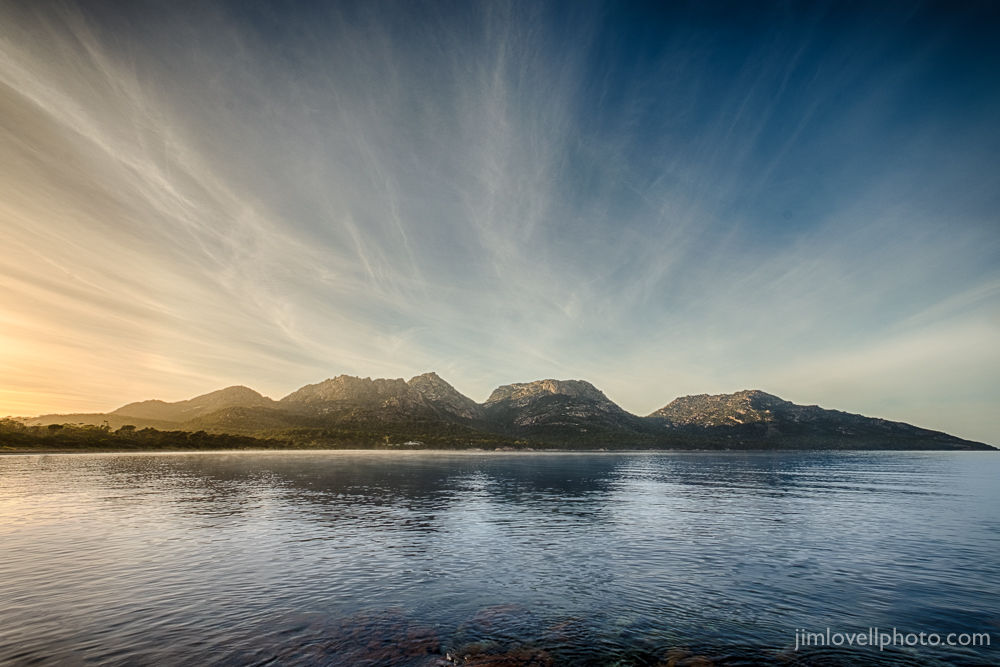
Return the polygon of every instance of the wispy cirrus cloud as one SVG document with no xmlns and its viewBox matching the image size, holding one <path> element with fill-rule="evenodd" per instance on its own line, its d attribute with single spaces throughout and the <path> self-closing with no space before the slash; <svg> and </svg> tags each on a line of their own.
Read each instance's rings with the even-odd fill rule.
<svg viewBox="0 0 1000 667">
<path fill-rule="evenodd" d="M 995 118 L 1000 95 L 988 75 L 996 50 L 962 51 L 956 44 L 983 44 L 974 15 L 905 16 L 894 6 L 847 17 L 815 7 L 753 12 L 732 18 L 695 8 L 675 8 L 669 17 L 615 4 L 568 7 L 535 3 L 377 3 L 249 8 L 220 2 L 188 7 L 141 3 L 111 14 L 99 4 L 5 9 L 0 38 L 0 98 L 5 162 L 0 168 L 4 347 L 4 404 L 11 413 L 106 409 L 142 397 L 180 398 L 239 382 L 276 396 L 337 373 L 399 377 L 434 369 L 479 401 L 497 384 L 549 376 L 588 378 L 631 411 L 647 413 L 679 394 L 759 386 L 785 397 L 881 414 L 988 440 L 998 426 L 987 415 L 920 419 L 965 384 L 998 399 L 995 352 L 985 344 L 1000 311 Z M 950 368 L 954 380 L 935 393 L 925 368 Z M 897 370 L 880 374 L 880 358 Z"/>
</svg>

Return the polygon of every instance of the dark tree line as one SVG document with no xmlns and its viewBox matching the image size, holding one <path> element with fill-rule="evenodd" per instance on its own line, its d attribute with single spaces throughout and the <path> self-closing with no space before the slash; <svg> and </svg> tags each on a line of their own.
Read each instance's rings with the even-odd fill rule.
<svg viewBox="0 0 1000 667">
<path fill-rule="evenodd" d="M 195 450 L 259 448 L 268 449 L 292 447 L 294 443 L 288 439 L 264 438 L 219 433 L 176 431 L 162 431 L 151 428 L 138 429 L 132 425 L 126 425 L 114 431 L 106 424 L 98 426 L 93 425 L 51 424 L 47 426 L 29 426 L 17 420 L 7 417 L 0 420 L 0 450 L 77 450 L 81 451 L 122 450 Z"/>
</svg>

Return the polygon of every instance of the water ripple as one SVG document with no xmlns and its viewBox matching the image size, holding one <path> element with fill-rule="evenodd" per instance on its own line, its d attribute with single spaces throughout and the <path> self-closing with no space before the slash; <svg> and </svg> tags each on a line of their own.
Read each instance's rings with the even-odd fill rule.
<svg viewBox="0 0 1000 667">
<path fill-rule="evenodd" d="M 794 650 L 794 630 L 858 632 L 873 626 L 931 632 L 989 632 L 1000 643 L 1000 486 L 1000 458 L 986 453 L 713 453 L 600 455 L 299 452 L 157 455 L 0 456 L 0 582 L 0 664 L 466 665 L 852 665 L 857 664 L 1000 665 L 996 648 L 847 649 L 833 646 Z"/>
</svg>

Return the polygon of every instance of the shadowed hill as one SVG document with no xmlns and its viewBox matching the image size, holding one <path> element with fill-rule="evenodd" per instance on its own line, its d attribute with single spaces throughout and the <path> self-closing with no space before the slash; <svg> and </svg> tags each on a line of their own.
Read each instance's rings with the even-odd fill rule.
<svg viewBox="0 0 1000 667">
<path fill-rule="evenodd" d="M 249 388 L 242 386 L 233 386 L 187 400 L 170 403 L 158 400 L 150 400 L 128 404 L 108 414 L 148 419 L 178 422 L 184 421 L 228 407 L 273 407 L 274 401 Z"/>
</svg>

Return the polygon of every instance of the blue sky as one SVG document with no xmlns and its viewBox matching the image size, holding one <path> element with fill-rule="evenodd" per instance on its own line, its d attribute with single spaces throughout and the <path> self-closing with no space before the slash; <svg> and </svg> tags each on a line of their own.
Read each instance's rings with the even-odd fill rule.
<svg viewBox="0 0 1000 667">
<path fill-rule="evenodd" d="M 696 3 L 392 2 L 330 3 L 0 3 L 0 234 L 5 250 L 0 256 L 0 413 L 105 411 L 139 398 L 177 400 L 238 383 L 276 397 L 337 374 L 406 378 L 432 369 L 479 402 L 498 384 L 549 378 L 590 380 L 629 411 L 646 415 L 679 395 L 759 388 L 789 400 L 900 420 L 1000 445 L 1000 91 L 1000 12 L 993 3 Z"/>
</svg>

